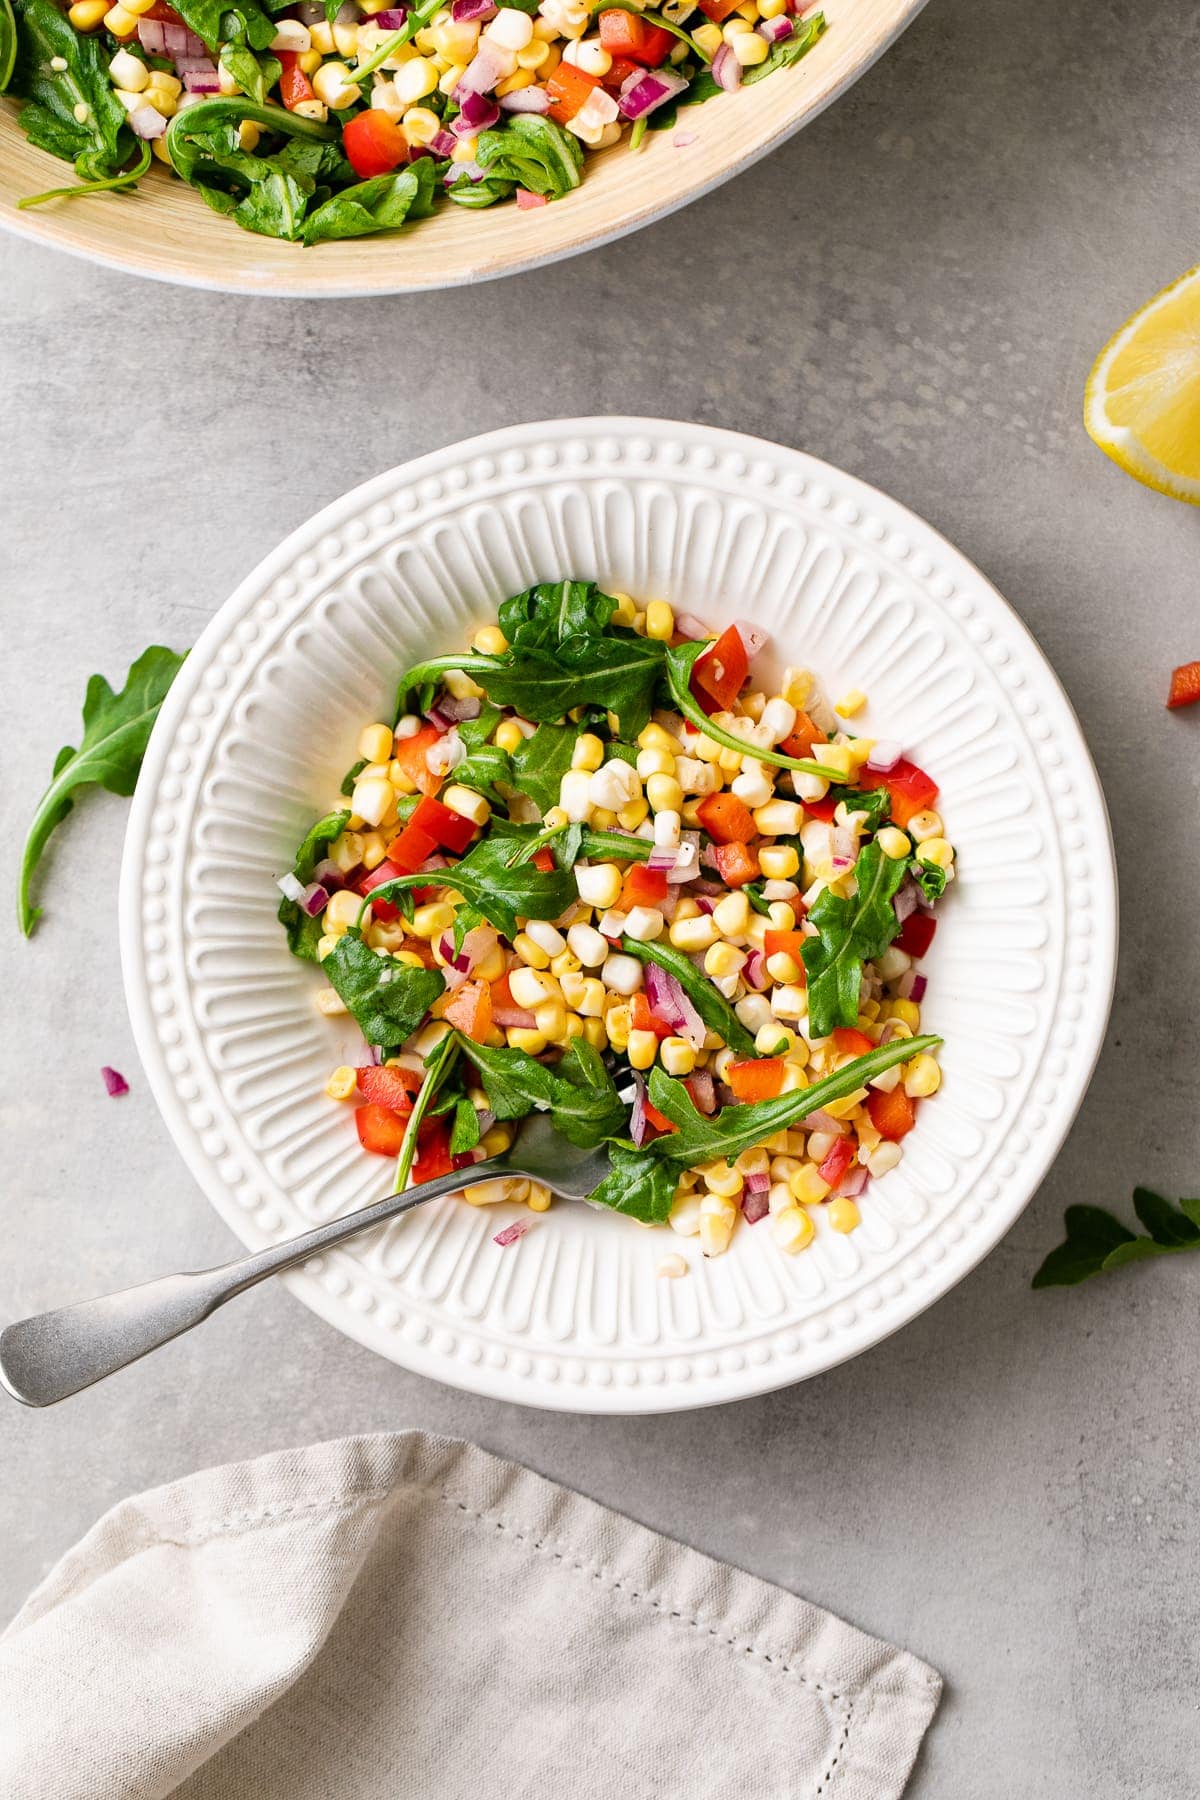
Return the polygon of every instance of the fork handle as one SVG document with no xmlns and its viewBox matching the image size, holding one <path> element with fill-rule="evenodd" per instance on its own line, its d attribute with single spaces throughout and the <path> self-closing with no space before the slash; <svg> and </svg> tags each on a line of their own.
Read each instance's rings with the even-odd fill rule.
<svg viewBox="0 0 1200 1800">
<path fill-rule="evenodd" d="M 19 1402 L 36 1407 L 51 1405 L 91 1385 L 193 1328 L 233 1296 L 375 1225 L 464 1186 L 464 1172 L 458 1169 L 281 1242 L 209 1270 L 173 1274 L 115 1293 L 17 1321 L 0 1333 L 0 1382 Z M 470 1183 L 513 1172 L 511 1163 L 502 1157 L 472 1165 Z"/>
</svg>

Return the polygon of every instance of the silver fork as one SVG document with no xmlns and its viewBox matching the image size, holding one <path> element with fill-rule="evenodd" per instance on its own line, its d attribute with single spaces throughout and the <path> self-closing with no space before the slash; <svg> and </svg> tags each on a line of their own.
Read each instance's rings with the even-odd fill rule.
<svg viewBox="0 0 1200 1800">
<path fill-rule="evenodd" d="M 585 1199 L 610 1167 L 606 1150 L 581 1151 L 553 1129 L 550 1114 L 534 1114 L 524 1122 L 508 1152 L 398 1193 L 276 1245 L 211 1269 L 169 1275 L 129 1289 L 17 1321 L 0 1333 L 0 1382 L 15 1399 L 35 1408 L 54 1404 L 110 1375 L 201 1323 L 230 1298 L 372 1227 L 465 1186 L 503 1176 L 527 1177 L 548 1186 L 563 1199 Z"/>
</svg>

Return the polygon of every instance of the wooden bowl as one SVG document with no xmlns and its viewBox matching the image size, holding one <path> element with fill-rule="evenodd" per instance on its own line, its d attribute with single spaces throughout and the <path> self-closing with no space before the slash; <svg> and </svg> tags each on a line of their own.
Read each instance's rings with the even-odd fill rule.
<svg viewBox="0 0 1200 1800">
<path fill-rule="evenodd" d="M 447 204 L 432 218 L 394 236 L 328 243 L 309 249 L 249 234 L 208 209 L 200 197 L 156 163 L 135 194 L 104 194 L 18 211 L 19 198 L 70 181 L 68 165 L 29 145 L 16 123 L 14 100 L 0 100 L 0 224 L 29 238 L 131 273 L 200 288 L 295 297 L 353 297 L 447 287 L 517 272 L 598 246 L 671 212 L 749 166 L 825 108 L 876 60 L 920 10 L 925 0 L 824 0 L 829 29 L 799 65 L 737 92 L 682 111 L 676 128 L 648 135 L 636 156 L 623 144 L 599 154 L 590 153 L 581 187 L 562 201 L 526 212 L 504 203 L 475 213 Z M 683 132 L 695 139 L 682 148 L 675 141 Z"/>
</svg>

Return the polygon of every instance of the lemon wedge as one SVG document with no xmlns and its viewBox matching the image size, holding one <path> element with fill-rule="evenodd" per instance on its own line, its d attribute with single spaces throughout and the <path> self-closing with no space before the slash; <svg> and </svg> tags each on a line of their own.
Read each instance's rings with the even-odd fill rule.
<svg viewBox="0 0 1200 1800">
<path fill-rule="evenodd" d="M 1200 266 L 1163 290 L 1128 320 L 1101 353 L 1090 374 L 1085 392 L 1085 425 L 1095 444 L 1123 469 L 1145 485 L 1177 498 L 1200 506 Z"/>
</svg>

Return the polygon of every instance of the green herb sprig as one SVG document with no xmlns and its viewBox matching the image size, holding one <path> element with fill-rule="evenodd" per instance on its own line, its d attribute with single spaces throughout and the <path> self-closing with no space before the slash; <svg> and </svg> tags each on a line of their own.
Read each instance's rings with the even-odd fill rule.
<svg viewBox="0 0 1200 1800">
<path fill-rule="evenodd" d="M 1149 1235 L 1137 1235 L 1105 1209 L 1088 1205 L 1069 1206 L 1065 1213 L 1066 1240 L 1047 1256 L 1031 1282 L 1034 1289 L 1076 1285 L 1090 1277 L 1138 1262 L 1200 1248 L 1200 1199 L 1182 1199 L 1177 1207 L 1150 1189 L 1136 1187 L 1133 1194 L 1134 1213 Z"/>
</svg>

